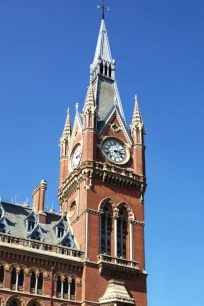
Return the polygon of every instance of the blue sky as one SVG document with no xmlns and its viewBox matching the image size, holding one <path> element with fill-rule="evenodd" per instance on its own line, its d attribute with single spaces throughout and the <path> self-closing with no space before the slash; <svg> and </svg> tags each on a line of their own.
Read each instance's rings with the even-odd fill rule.
<svg viewBox="0 0 204 306">
<path fill-rule="evenodd" d="M 128 125 L 131 120 L 135 94 L 138 94 L 140 107 L 147 131 L 146 141 L 147 175 L 148 186 L 145 200 L 146 222 L 146 269 L 148 273 L 148 296 L 149 306 L 190 306 L 195 305 L 200 306 L 204 304 L 203 289 L 204 258 L 203 235 L 203 198 L 202 187 L 203 177 L 204 85 L 204 2 L 200 0 L 130 1 L 108 1 L 112 11 L 106 13 L 106 23 L 113 56 L 116 60 L 118 85 Z M 89 67 L 93 59 L 100 22 L 101 12 L 95 8 L 100 3 L 96 0 L 83 1 L 79 0 L 45 0 L 39 1 L 29 0 L 8 0 L 0 2 L 0 136 L 1 151 L 0 160 L 0 196 L 11 199 L 16 196 L 18 201 L 31 200 L 32 191 L 41 179 L 46 179 L 48 184 L 46 199 L 47 206 L 54 206 L 58 211 L 57 194 L 59 171 L 59 152 L 58 141 L 61 135 L 66 115 L 66 109 L 70 106 L 73 120 L 76 102 L 83 106 L 89 79 Z"/>
</svg>

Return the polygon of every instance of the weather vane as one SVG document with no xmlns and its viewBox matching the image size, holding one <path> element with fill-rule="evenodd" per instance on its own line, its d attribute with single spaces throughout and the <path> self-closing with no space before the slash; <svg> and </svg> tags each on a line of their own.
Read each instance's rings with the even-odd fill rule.
<svg viewBox="0 0 204 306">
<path fill-rule="evenodd" d="M 111 10 L 109 9 L 111 8 L 106 6 L 104 1 L 102 1 L 101 5 L 98 5 L 97 8 L 101 8 L 102 10 L 102 18 L 104 21 L 105 15 L 105 10 Z"/>
</svg>

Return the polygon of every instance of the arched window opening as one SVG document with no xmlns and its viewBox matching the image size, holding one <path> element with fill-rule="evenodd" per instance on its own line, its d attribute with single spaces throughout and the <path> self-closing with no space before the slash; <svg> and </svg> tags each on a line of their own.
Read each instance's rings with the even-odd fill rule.
<svg viewBox="0 0 204 306">
<path fill-rule="evenodd" d="M 103 74 L 103 63 L 101 61 L 100 68 L 100 74 Z"/>
<path fill-rule="evenodd" d="M 58 295 L 61 294 L 61 278 L 62 277 L 58 276 L 57 281 L 57 289 L 56 287 L 57 293 L 57 297 L 62 297 Z"/>
<path fill-rule="evenodd" d="M 21 268 L 18 278 L 18 290 L 21 291 L 23 286 L 24 280 L 24 272 Z"/>
<path fill-rule="evenodd" d="M 105 253 L 109 255 L 111 254 L 111 239 L 112 221 L 112 217 L 111 219 L 112 213 L 112 209 L 110 205 L 110 204 L 107 203 L 104 207 L 103 209 L 103 213 L 101 217 L 101 248 L 100 253 L 103 254 Z"/>
<path fill-rule="evenodd" d="M 127 211 L 123 206 L 119 211 L 119 217 L 117 221 L 117 256 L 120 257 L 126 258 L 126 245 L 127 227 Z"/>
<path fill-rule="evenodd" d="M 14 268 L 12 269 L 11 278 L 11 289 L 14 290 L 16 289 L 16 269 Z"/>
<path fill-rule="evenodd" d="M 107 75 L 107 62 L 105 65 L 105 75 Z"/>
<path fill-rule="evenodd" d="M 42 294 L 43 282 L 43 275 L 44 274 L 40 273 L 38 278 L 37 289 L 37 294 Z"/>
<path fill-rule="evenodd" d="M 19 303 L 17 301 L 13 301 L 8 305 L 11 306 L 19 306 Z"/>
<path fill-rule="evenodd" d="M 57 237 L 59 238 L 64 236 L 64 224 L 62 223 L 60 223 L 57 228 Z"/>
<path fill-rule="evenodd" d="M 31 275 L 30 288 L 31 293 L 35 293 L 36 280 L 36 276 L 34 270 Z"/>
<path fill-rule="evenodd" d="M 38 240 L 40 241 L 41 239 L 41 235 L 37 230 L 36 232 L 32 234 L 31 239 Z"/>
<path fill-rule="evenodd" d="M 3 283 L 4 277 L 4 268 L 2 265 L 0 268 L 0 283 Z"/>
<path fill-rule="evenodd" d="M 0 224 L 0 232 L 2 233 L 6 233 L 6 229 L 4 224 Z"/>
<path fill-rule="evenodd" d="M 75 300 L 75 281 L 73 278 L 72 281 L 70 285 L 70 290 L 71 300 Z"/>
<path fill-rule="evenodd" d="M 67 299 L 69 298 L 69 285 L 67 277 L 66 276 L 64 283 L 63 292 L 63 296 L 66 300 Z"/>
<path fill-rule="evenodd" d="M 112 72 L 111 68 L 111 64 L 109 67 L 109 77 L 111 77 L 111 72 Z"/>
<path fill-rule="evenodd" d="M 33 216 L 29 218 L 28 221 L 28 229 L 27 227 L 28 232 L 30 232 L 34 229 L 35 225 L 35 219 Z"/>
</svg>

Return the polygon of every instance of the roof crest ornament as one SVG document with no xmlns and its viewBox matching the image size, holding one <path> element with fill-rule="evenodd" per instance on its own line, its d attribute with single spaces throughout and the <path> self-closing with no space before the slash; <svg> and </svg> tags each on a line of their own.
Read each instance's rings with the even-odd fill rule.
<svg viewBox="0 0 204 306">
<path fill-rule="evenodd" d="M 106 6 L 104 1 L 102 1 L 101 5 L 99 5 L 96 7 L 100 9 L 101 7 L 102 11 L 102 20 L 106 19 L 105 18 L 105 10 L 111 10 L 109 9 L 111 8 Z"/>
</svg>

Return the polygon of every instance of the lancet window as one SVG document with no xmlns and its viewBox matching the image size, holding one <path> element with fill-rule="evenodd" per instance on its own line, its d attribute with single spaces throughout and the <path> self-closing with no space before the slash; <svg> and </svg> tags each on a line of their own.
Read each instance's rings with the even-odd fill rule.
<svg viewBox="0 0 204 306">
<path fill-rule="evenodd" d="M 103 213 L 101 216 L 101 251 L 100 249 L 101 254 L 103 254 L 105 253 L 109 255 L 111 254 L 111 240 L 112 222 L 112 208 L 110 204 L 108 203 L 106 203 L 103 207 Z"/>
<path fill-rule="evenodd" d="M 3 284 L 4 276 L 4 268 L 2 265 L 0 268 L 0 289 L 2 286 L 1 284 Z"/>
<path fill-rule="evenodd" d="M 22 269 L 18 270 L 15 268 L 12 269 L 11 278 L 11 289 L 14 290 L 23 291 L 24 275 L 24 271 Z"/>
<path fill-rule="evenodd" d="M 62 276 L 58 276 L 57 281 L 57 289 L 56 287 L 57 296 L 58 298 L 62 298 L 71 300 L 75 300 L 75 280 L 67 277 L 68 276 L 60 275 Z"/>
<path fill-rule="evenodd" d="M 36 273 L 33 271 L 31 275 L 30 289 L 31 293 L 38 294 L 40 294 L 41 295 L 43 291 L 43 274 L 41 273 Z"/>
<path fill-rule="evenodd" d="M 119 209 L 119 216 L 117 220 L 117 256 L 120 257 L 126 258 L 126 246 L 127 228 L 127 222 L 128 216 L 127 211 L 124 206 Z"/>
</svg>

